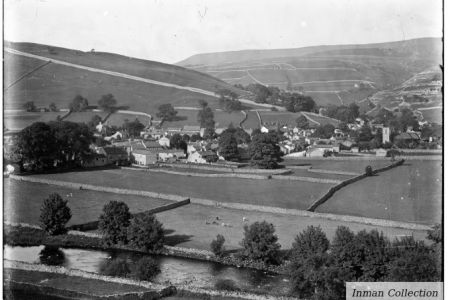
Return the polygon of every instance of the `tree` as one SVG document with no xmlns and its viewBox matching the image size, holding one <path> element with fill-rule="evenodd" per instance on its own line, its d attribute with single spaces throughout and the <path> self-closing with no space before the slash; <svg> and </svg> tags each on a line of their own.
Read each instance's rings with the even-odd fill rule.
<svg viewBox="0 0 450 300">
<path fill-rule="evenodd" d="M 278 141 L 275 139 L 273 134 L 265 133 L 254 135 L 249 146 L 249 153 L 252 164 L 259 166 L 261 168 L 268 169 L 272 169 L 276 168 L 281 160 L 281 154 L 280 149 L 278 145 Z"/>
<path fill-rule="evenodd" d="M 369 142 L 371 141 L 373 137 L 371 129 L 369 125 L 365 124 L 366 125 L 363 125 L 358 134 L 357 142 Z"/>
<path fill-rule="evenodd" d="M 223 246 L 225 242 L 225 237 L 224 239 L 223 235 L 218 234 L 215 239 L 211 242 L 210 247 L 212 252 L 217 256 L 219 256 L 219 257 L 224 255 L 224 248 Z"/>
<path fill-rule="evenodd" d="M 58 266 L 63 264 L 65 260 L 65 256 L 63 252 L 56 246 L 44 246 L 44 248 L 40 251 L 39 256 L 39 260 L 41 264 L 50 265 L 54 265 Z"/>
<path fill-rule="evenodd" d="M 303 115 L 300 115 L 296 120 L 296 126 L 301 129 L 308 129 L 309 127 L 309 122 L 307 118 Z"/>
<path fill-rule="evenodd" d="M 96 130 L 96 126 L 100 123 L 102 122 L 102 118 L 98 115 L 94 115 L 88 123 L 88 126 L 92 132 L 93 131 Z"/>
<path fill-rule="evenodd" d="M 163 104 L 159 106 L 157 116 L 159 118 L 164 122 L 165 121 L 170 121 L 174 120 L 178 112 L 176 111 L 172 105 L 173 104 Z"/>
<path fill-rule="evenodd" d="M 116 258 L 109 261 L 109 260 L 104 261 L 100 266 L 100 273 L 101 273 L 107 276 L 122 277 L 127 277 L 131 272 L 130 267 L 126 259 L 120 258 Z"/>
<path fill-rule="evenodd" d="M 211 108 L 209 107 L 207 102 L 203 100 L 200 100 L 199 103 L 201 107 L 201 110 L 199 110 L 197 115 L 197 119 L 200 124 L 201 128 L 213 128 L 215 127 L 214 114 Z"/>
<path fill-rule="evenodd" d="M 90 151 L 89 147 L 93 140 L 93 136 L 92 133 L 86 124 L 64 121 L 56 122 L 50 122 L 49 125 L 53 133 L 56 145 L 56 151 L 55 158 L 57 158 L 60 165 L 65 166 L 74 166 L 79 165 Z"/>
<path fill-rule="evenodd" d="M 30 101 L 26 102 L 23 106 L 23 108 L 28 112 L 33 112 L 37 111 L 37 107 L 35 105 L 33 101 Z"/>
<path fill-rule="evenodd" d="M 187 149 L 187 144 L 186 142 L 180 134 L 176 133 L 177 134 L 172 135 L 170 139 L 170 147 L 176 149 L 183 149 L 185 152 Z"/>
<path fill-rule="evenodd" d="M 314 111 L 316 107 L 316 103 L 314 101 L 311 97 L 296 93 L 286 93 L 283 97 L 283 101 L 287 110 L 291 112 L 307 111 L 308 112 Z"/>
<path fill-rule="evenodd" d="M 388 271 L 387 280 L 391 281 L 414 282 L 416 281 L 421 282 L 438 281 L 438 271 L 433 257 L 429 247 L 425 246 L 424 241 L 416 242 L 413 237 L 407 237 L 399 240 L 395 240 L 392 245 L 393 251 L 390 253 L 391 259 L 388 266 Z"/>
<path fill-rule="evenodd" d="M 51 104 L 50 102 L 49 109 L 49 110 L 53 112 L 57 112 L 58 110 L 56 105 L 53 101 Z"/>
<path fill-rule="evenodd" d="M 43 230 L 51 235 L 55 235 L 63 233 L 66 231 L 65 226 L 70 219 L 72 215 L 70 209 L 67 205 L 67 199 L 65 202 L 60 195 L 56 193 L 52 193 L 54 194 L 50 194 L 48 198 L 44 200 L 43 204 L 41 207 L 40 222 Z"/>
<path fill-rule="evenodd" d="M 318 293 L 319 288 L 326 272 L 329 258 L 327 252 L 329 248 L 329 242 L 322 230 L 320 226 L 316 227 L 312 226 L 308 226 L 305 230 L 297 235 L 292 246 L 291 255 L 291 262 L 289 266 L 290 274 L 290 278 L 292 289 L 296 294 L 301 294 L 310 297 Z"/>
<path fill-rule="evenodd" d="M 140 136 L 140 132 L 145 128 L 145 124 L 144 126 L 137 118 L 134 121 L 130 122 L 124 122 L 124 124 L 122 126 L 123 130 L 126 131 L 127 134 L 132 137 L 138 137 Z"/>
<path fill-rule="evenodd" d="M 21 164 L 25 165 L 26 164 L 30 166 L 33 171 L 39 171 L 53 167 L 54 161 L 58 151 L 58 146 L 52 129 L 48 124 L 41 122 L 36 122 L 23 129 L 18 135 L 17 140 L 17 146 L 16 151 L 21 160 Z"/>
<path fill-rule="evenodd" d="M 247 223 L 244 227 L 244 237 L 241 243 L 244 249 L 242 251 L 243 256 L 253 260 L 260 261 L 267 263 L 278 263 L 279 257 L 279 250 L 281 246 L 278 242 L 278 238 L 275 234 L 275 229 L 273 225 L 265 221 L 260 222 L 256 222 L 248 226 Z"/>
<path fill-rule="evenodd" d="M 164 242 L 164 230 L 162 225 L 156 218 L 153 214 L 149 213 L 145 213 L 134 216 L 131 223 L 128 229 L 128 238 L 130 245 L 138 249 L 155 253 L 159 252 L 163 248 Z"/>
<path fill-rule="evenodd" d="M 108 94 L 101 96 L 101 97 L 98 101 L 98 103 L 99 107 L 105 111 L 109 112 L 113 112 L 117 103 L 117 101 L 112 94 Z"/>
<path fill-rule="evenodd" d="M 161 272 L 157 262 L 152 258 L 150 257 L 143 257 L 137 261 L 136 264 L 135 270 L 133 275 L 139 280 L 150 281 L 159 273 Z"/>
<path fill-rule="evenodd" d="M 86 110 L 89 104 L 87 99 L 80 95 L 76 95 L 72 101 L 69 105 L 69 107 L 70 111 L 75 112 L 80 112 Z"/>
<path fill-rule="evenodd" d="M 99 229 L 103 234 L 103 238 L 104 242 L 108 245 L 121 243 L 126 244 L 127 242 L 127 227 L 129 226 L 131 217 L 128 206 L 123 202 L 111 201 L 103 207 L 103 212 L 99 218 Z"/>
<path fill-rule="evenodd" d="M 239 158 L 239 151 L 237 145 L 237 141 L 232 132 L 226 131 L 225 131 L 220 135 L 219 142 L 219 154 L 226 160 L 235 160 Z"/>
<path fill-rule="evenodd" d="M 335 128 L 333 125 L 329 124 L 324 124 L 326 125 L 321 125 L 317 127 L 313 135 L 315 137 L 323 138 L 324 139 L 328 139 L 332 137 L 334 133 Z"/>
<path fill-rule="evenodd" d="M 191 143 L 192 142 L 200 141 L 202 140 L 202 136 L 201 138 L 200 134 L 196 133 L 197 134 L 193 134 L 190 138 Z"/>
</svg>

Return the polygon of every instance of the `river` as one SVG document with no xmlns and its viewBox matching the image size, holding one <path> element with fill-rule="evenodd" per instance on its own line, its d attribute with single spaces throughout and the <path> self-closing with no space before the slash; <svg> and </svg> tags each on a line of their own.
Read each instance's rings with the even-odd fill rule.
<svg viewBox="0 0 450 300">
<path fill-rule="evenodd" d="M 158 255 L 151 255 L 157 262 L 162 272 L 155 277 L 154 281 L 163 284 L 191 284 L 198 287 L 213 288 L 216 282 L 220 280 L 228 279 L 233 281 L 235 285 L 244 290 L 251 290 L 258 289 L 264 291 L 276 291 L 282 294 L 286 293 L 288 289 L 287 277 L 280 275 L 262 271 L 223 265 L 218 263 L 177 257 Z M 134 263 L 145 255 L 138 253 L 126 251 L 107 251 L 89 250 L 70 248 L 50 248 L 42 246 L 23 247 L 4 245 L 4 259 L 22 261 L 32 263 L 39 263 L 49 265 L 57 265 L 72 269 L 78 269 L 84 271 L 98 273 L 101 265 L 107 261 L 119 257 L 127 260 L 130 264 Z"/>
</svg>

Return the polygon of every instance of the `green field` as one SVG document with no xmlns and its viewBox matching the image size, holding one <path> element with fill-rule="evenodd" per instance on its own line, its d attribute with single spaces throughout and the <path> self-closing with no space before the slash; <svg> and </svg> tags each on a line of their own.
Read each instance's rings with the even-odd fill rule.
<svg viewBox="0 0 450 300">
<path fill-rule="evenodd" d="M 290 248 L 295 236 L 309 225 L 321 226 L 329 239 L 333 238 L 337 226 L 349 226 L 353 231 L 377 229 L 384 232 L 388 237 L 392 238 L 399 235 L 412 234 L 418 239 L 425 239 L 426 232 L 392 228 L 380 227 L 354 223 L 315 218 L 229 209 L 191 204 L 175 209 L 163 212 L 157 214 L 157 218 L 162 222 L 169 236 L 168 240 L 172 245 L 209 250 L 209 244 L 219 233 L 225 236 L 227 249 L 236 249 L 240 247 L 239 243 L 243 236 L 243 217 L 247 218 L 249 223 L 264 220 L 274 224 L 280 243 L 284 249 Z M 73 197 L 68 198 L 73 216 L 69 224 L 83 223 L 95 220 L 99 216 L 101 207 L 106 202 L 111 200 L 124 201 L 130 207 L 131 213 L 149 209 L 160 204 L 164 205 L 165 201 L 127 195 L 120 195 L 82 190 L 67 189 L 56 186 L 5 179 L 4 220 L 14 222 L 24 222 L 38 224 L 40 206 L 44 198 L 51 192 L 57 192 L 64 196 L 69 193 L 73 192 Z M 232 227 L 225 227 L 220 225 L 222 223 L 232 224 Z M 212 224 L 215 219 L 219 225 Z"/>
<path fill-rule="evenodd" d="M 136 213 L 144 211 L 167 204 L 171 202 L 165 200 L 129 195 L 123 195 L 101 192 L 71 189 L 62 187 L 43 184 L 17 181 L 12 179 L 4 179 L 4 220 L 11 222 L 18 222 L 38 224 L 39 220 L 40 208 L 45 198 L 52 193 L 58 193 L 67 201 L 72 213 L 72 217 L 68 225 L 79 224 L 97 220 L 101 213 L 104 205 L 110 201 L 123 201 L 128 205 L 132 213 Z M 72 192 L 72 197 L 68 196 Z"/>
<path fill-rule="evenodd" d="M 138 171 L 115 169 L 111 170 L 38 175 L 37 177 L 105 186 L 118 187 L 130 189 L 143 190 L 207 199 L 225 202 L 236 202 L 240 203 L 298 209 L 305 209 L 332 186 L 332 184 L 302 182 L 298 181 L 293 182 L 285 180 L 258 180 L 235 178 L 205 178 L 189 177 L 178 175 L 155 173 L 143 173 Z"/>
<path fill-rule="evenodd" d="M 290 165 L 295 166 L 310 166 L 314 169 L 320 169 L 352 172 L 361 173 L 365 173 L 365 167 L 369 165 L 374 169 L 386 166 L 391 164 L 391 161 L 389 159 L 381 160 L 344 160 L 322 159 L 319 160 L 315 159 L 286 159 L 282 162 L 288 169 Z"/>
<path fill-rule="evenodd" d="M 170 103 L 177 106 L 192 106 L 197 105 L 200 98 L 206 100 L 217 108 L 218 102 L 216 98 L 184 90 L 180 90 L 128 79 L 51 63 L 33 72 L 15 84 L 11 88 L 9 85 L 46 62 L 36 59 L 4 52 L 4 74 L 5 86 L 9 87 L 5 92 L 4 109 L 19 109 L 28 101 L 34 101 L 38 107 L 46 107 L 53 102 L 59 107 L 67 108 L 70 102 L 77 94 L 81 94 L 88 99 L 90 104 L 96 104 L 102 95 L 110 93 L 114 95 L 118 101 L 118 105 L 129 106 L 131 110 L 142 111 L 149 113 L 154 112 L 160 104 Z M 140 77 L 186 86 L 199 88 L 214 92 L 218 87 L 226 88 L 236 91 L 239 95 L 241 91 L 216 78 L 201 73 L 176 66 L 150 61 L 141 60 L 113 54 L 84 52 L 42 45 L 22 43 L 12 45 L 8 43 L 7 46 L 29 53 L 85 66 L 123 73 Z"/>
<path fill-rule="evenodd" d="M 234 112 L 229 113 L 221 110 L 214 110 L 214 119 L 217 124 L 216 128 L 227 128 L 231 122 L 235 127 L 238 127 L 240 123 L 244 118 L 244 114 L 240 111 Z M 166 122 L 162 123 L 164 128 L 173 127 L 181 127 L 185 125 L 199 125 L 197 118 L 198 111 L 196 110 L 177 109 L 178 112 L 177 116 L 181 120 Z"/>
<path fill-rule="evenodd" d="M 442 167 L 441 162 L 433 161 L 420 161 L 412 160 L 406 162 L 404 165 L 357 182 L 350 185 L 337 192 L 335 195 L 324 204 L 318 207 L 316 211 L 320 212 L 352 215 L 401 221 L 422 223 L 429 224 L 440 222 L 442 214 Z"/>
<path fill-rule="evenodd" d="M 186 239 L 180 242 L 179 246 L 209 250 L 210 242 L 215 238 L 217 234 L 222 234 L 226 241 L 225 245 L 227 249 L 236 249 L 241 247 L 239 244 L 243 237 L 243 226 L 258 221 L 266 220 L 274 225 L 280 243 L 283 249 L 290 249 L 296 235 L 308 226 L 321 226 L 330 241 L 334 236 L 335 231 L 338 226 L 347 226 L 353 231 L 378 229 L 390 238 L 402 235 L 412 235 L 416 238 L 422 240 L 426 238 L 426 232 L 395 228 L 374 226 L 357 223 L 330 220 L 319 218 L 303 217 L 288 215 L 267 213 L 220 208 L 192 204 L 184 206 L 157 214 L 158 219 L 162 221 L 166 229 L 170 230 L 174 230 L 174 234 L 182 236 Z M 225 227 L 211 224 L 219 216 L 218 224 L 224 223 L 231 224 L 233 227 Z M 243 222 L 243 217 L 247 218 L 249 222 Z M 210 224 L 206 224 L 207 220 Z"/>
</svg>

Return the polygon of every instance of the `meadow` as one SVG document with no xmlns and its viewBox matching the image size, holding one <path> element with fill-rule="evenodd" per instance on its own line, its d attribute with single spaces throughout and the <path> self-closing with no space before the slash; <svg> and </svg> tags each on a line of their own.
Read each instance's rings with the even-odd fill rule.
<svg viewBox="0 0 450 300">
<path fill-rule="evenodd" d="M 404 165 L 362 180 L 352 184 L 340 190 L 331 199 L 317 208 L 316 212 L 343 214 L 409 222 L 429 224 L 441 222 L 442 214 L 442 164 L 438 161 L 429 161 L 407 160 Z"/>
<path fill-rule="evenodd" d="M 66 200 L 68 200 L 68 205 L 71 209 L 72 217 L 68 224 L 71 225 L 84 223 L 98 220 L 104 205 L 111 201 L 123 201 L 129 206 L 131 214 L 140 212 L 171 203 L 171 201 L 131 195 L 124 195 L 102 192 L 82 190 L 76 190 L 62 187 L 43 184 L 38 183 L 24 182 L 11 179 L 4 179 L 4 220 L 11 222 L 19 222 L 37 224 L 39 223 L 40 208 L 44 200 L 52 193 L 58 193 Z"/>
<path fill-rule="evenodd" d="M 110 169 L 112 170 L 61 173 L 53 174 L 32 175 L 42 178 L 97 185 L 139 190 L 143 190 L 212 200 L 224 202 L 230 202 L 297 209 L 305 209 L 330 188 L 333 184 L 316 183 L 282 180 L 258 180 L 235 178 L 201 178 L 178 175 L 158 173 L 144 173 L 137 171 L 121 169 Z"/>
<path fill-rule="evenodd" d="M 425 239 L 427 232 L 376 226 L 318 218 L 304 217 L 280 214 L 257 212 L 190 204 L 178 208 L 155 214 L 163 224 L 168 237 L 167 242 L 177 246 L 209 250 L 210 243 L 218 234 L 222 234 L 226 240 L 225 247 L 229 250 L 241 248 L 240 243 L 243 237 L 243 226 L 257 221 L 265 220 L 274 224 L 279 241 L 283 249 L 289 249 L 296 235 L 310 225 L 321 226 L 328 238 L 332 240 L 337 226 L 346 226 L 355 231 L 377 229 L 390 238 L 403 235 L 412 235 L 417 239 Z M 83 190 L 81 191 L 43 184 L 19 181 L 9 179 L 5 181 L 5 221 L 16 222 L 22 222 L 38 224 L 41 203 L 51 192 L 58 192 L 67 199 L 73 215 L 69 225 L 82 223 L 96 220 L 101 212 L 103 205 L 110 200 L 123 201 L 129 206 L 132 213 L 143 211 L 168 203 L 163 200 L 127 195 L 121 195 Z M 231 224 L 231 227 L 221 226 L 221 223 Z M 69 198 L 65 197 L 69 192 L 74 196 Z M 247 222 L 242 221 L 245 216 Z M 218 224 L 213 224 L 214 220 Z"/>
</svg>

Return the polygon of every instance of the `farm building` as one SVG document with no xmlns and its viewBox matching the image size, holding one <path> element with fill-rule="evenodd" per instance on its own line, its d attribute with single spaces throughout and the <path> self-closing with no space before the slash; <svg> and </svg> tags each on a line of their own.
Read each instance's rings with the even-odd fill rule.
<svg viewBox="0 0 450 300">
<path fill-rule="evenodd" d="M 218 157 L 216 153 L 212 151 L 195 151 L 188 156 L 187 161 L 191 163 L 205 163 L 214 162 L 218 160 Z"/>
<path fill-rule="evenodd" d="M 182 133 L 191 136 L 195 134 L 200 134 L 200 126 L 196 125 L 191 126 L 189 125 L 185 125 L 183 128 Z"/>
<path fill-rule="evenodd" d="M 136 164 L 143 166 L 145 166 L 156 163 L 157 161 L 158 156 L 156 152 L 147 150 L 143 149 L 145 150 L 137 150 L 133 151 L 133 159 Z"/>
<path fill-rule="evenodd" d="M 160 161 L 165 161 L 173 159 L 177 160 L 177 159 L 181 158 L 185 158 L 186 155 L 185 154 L 183 150 L 179 149 L 162 149 L 164 150 L 159 150 L 157 153 L 157 160 Z"/>
<path fill-rule="evenodd" d="M 114 147 L 99 147 L 97 153 L 100 154 L 104 155 L 107 159 L 108 163 L 117 164 L 127 163 L 129 160 L 129 155 L 125 147 L 116 147 L 112 146 Z"/>
<path fill-rule="evenodd" d="M 166 147 L 170 147 L 170 139 L 164 136 L 160 138 L 159 138 L 158 142 L 161 146 Z"/>
</svg>

